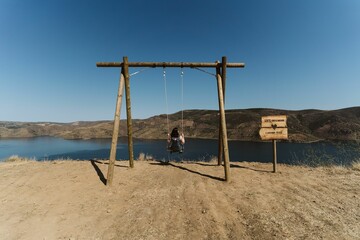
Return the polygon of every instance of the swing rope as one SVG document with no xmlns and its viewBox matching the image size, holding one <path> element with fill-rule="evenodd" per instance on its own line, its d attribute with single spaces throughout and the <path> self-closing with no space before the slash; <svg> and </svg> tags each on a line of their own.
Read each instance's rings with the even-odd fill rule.
<svg viewBox="0 0 360 240">
<path fill-rule="evenodd" d="M 184 75 L 183 68 L 181 68 L 181 110 L 182 108 L 181 113 L 181 132 L 184 133 L 184 129 L 183 125 L 184 119 L 183 121 L 184 117 Z"/>
<path fill-rule="evenodd" d="M 212 76 L 215 76 L 216 78 L 216 74 L 214 74 L 203 69 L 196 67 L 192 67 L 195 69 L 204 73 L 208 74 Z"/>
<path fill-rule="evenodd" d="M 168 110 L 168 106 L 167 91 L 167 85 L 166 74 L 165 67 L 163 67 L 163 74 L 164 84 L 165 96 L 166 112 L 167 122 L 166 120 L 167 124 L 167 128 L 168 132 L 166 133 L 170 133 L 169 121 Z"/>
<path fill-rule="evenodd" d="M 144 68 L 140 69 L 140 70 L 130 74 L 129 76 L 133 76 L 144 71 L 150 69 L 148 68 Z"/>
<path fill-rule="evenodd" d="M 184 133 L 184 72 L 182 67 L 181 69 L 181 75 L 180 73 L 181 79 L 181 132 Z M 170 133 L 169 116 L 168 104 L 167 89 L 167 84 L 166 71 L 164 66 L 163 69 L 163 75 L 164 83 L 165 99 L 166 109 L 166 113 L 167 121 L 166 119 L 167 125 L 168 133 Z"/>
</svg>

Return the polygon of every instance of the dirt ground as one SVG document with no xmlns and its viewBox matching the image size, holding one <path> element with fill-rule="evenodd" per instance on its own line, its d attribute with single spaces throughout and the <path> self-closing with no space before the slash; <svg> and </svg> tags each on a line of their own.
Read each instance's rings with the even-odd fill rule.
<svg viewBox="0 0 360 240">
<path fill-rule="evenodd" d="M 154 161 L 136 161 L 133 170 L 127 167 L 127 161 L 116 162 L 113 187 L 105 186 L 108 162 L 100 161 L 58 161 L 50 162 L 18 161 L 0 163 L 0 239 L 157 239 L 360 239 L 360 169 L 338 167 L 318 168 L 278 165 L 278 173 L 272 173 L 272 164 L 250 163 L 231 163 L 231 183 L 223 182 L 224 168 L 213 163 L 176 163 L 164 164 Z"/>
</svg>

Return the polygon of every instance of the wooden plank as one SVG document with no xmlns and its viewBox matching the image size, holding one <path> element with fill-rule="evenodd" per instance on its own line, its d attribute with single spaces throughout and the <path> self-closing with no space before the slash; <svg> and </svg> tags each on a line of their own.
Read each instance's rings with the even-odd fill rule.
<svg viewBox="0 0 360 240">
<path fill-rule="evenodd" d="M 282 140 L 288 139 L 288 129 L 286 128 L 261 128 L 259 132 L 260 136 L 262 140 L 272 140 L 279 139 L 277 140 L 284 139 Z"/>
<path fill-rule="evenodd" d="M 264 128 L 276 128 L 287 127 L 287 116 L 285 115 L 276 115 L 274 116 L 263 116 L 262 118 L 261 127 Z"/>
</svg>

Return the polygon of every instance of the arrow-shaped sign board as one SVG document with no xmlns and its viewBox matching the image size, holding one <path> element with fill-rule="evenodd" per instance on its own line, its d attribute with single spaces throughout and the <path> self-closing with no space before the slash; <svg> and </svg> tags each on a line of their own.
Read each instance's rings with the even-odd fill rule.
<svg viewBox="0 0 360 240">
<path fill-rule="evenodd" d="M 259 133 L 262 140 L 273 140 L 288 139 L 288 129 L 286 128 L 274 128 L 276 129 L 270 128 L 261 128 Z"/>
<path fill-rule="evenodd" d="M 279 115 L 275 116 L 266 116 L 262 117 L 262 121 L 261 126 L 263 128 L 286 128 L 287 126 L 287 116 L 285 115 Z"/>
<path fill-rule="evenodd" d="M 262 117 L 262 119 L 261 128 L 259 133 L 262 140 L 271 140 L 284 139 L 288 139 L 287 119 L 287 115 L 278 115 L 274 116 L 266 116 Z"/>
</svg>

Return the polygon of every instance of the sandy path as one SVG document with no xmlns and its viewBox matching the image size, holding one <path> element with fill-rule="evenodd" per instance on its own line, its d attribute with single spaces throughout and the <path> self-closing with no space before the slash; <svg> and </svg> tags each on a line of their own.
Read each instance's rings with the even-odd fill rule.
<svg viewBox="0 0 360 240">
<path fill-rule="evenodd" d="M 272 164 L 248 163 L 231 163 L 232 182 L 228 183 L 219 180 L 223 175 L 223 168 L 210 163 L 173 163 L 165 165 L 152 161 L 135 162 L 135 169 L 129 169 L 126 162 L 117 162 L 113 186 L 109 188 L 104 185 L 108 165 L 98 161 L 80 161 L 38 162 L 26 161 L 0 163 L 0 239 L 323 239 L 360 239 L 360 171 L 336 167 L 330 168 L 317 168 L 278 166 L 279 173 L 271 174 Z"/>
</svg>

